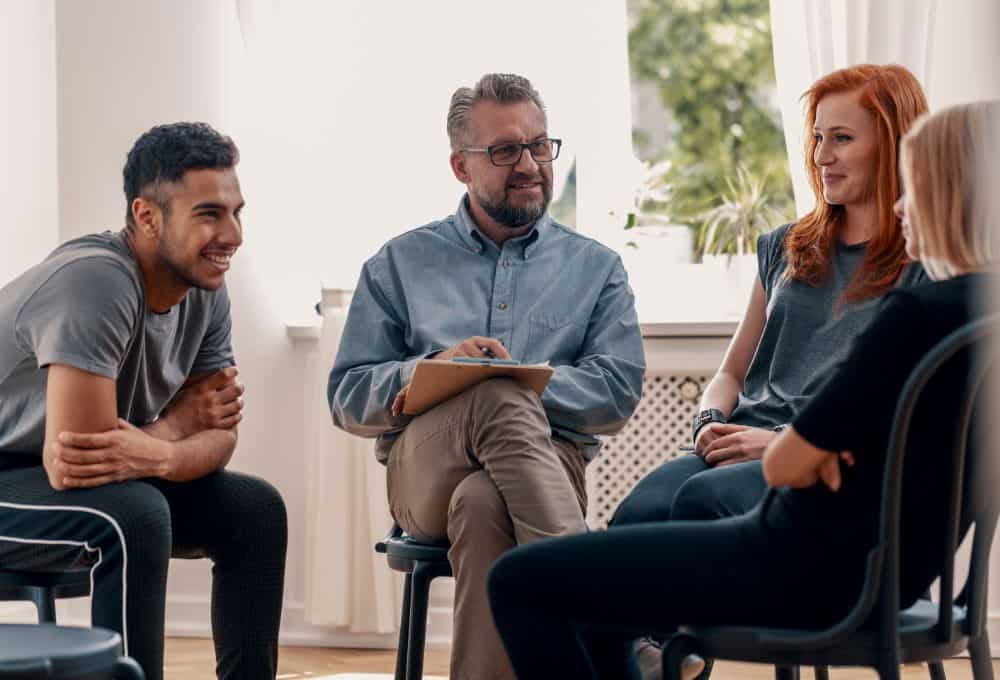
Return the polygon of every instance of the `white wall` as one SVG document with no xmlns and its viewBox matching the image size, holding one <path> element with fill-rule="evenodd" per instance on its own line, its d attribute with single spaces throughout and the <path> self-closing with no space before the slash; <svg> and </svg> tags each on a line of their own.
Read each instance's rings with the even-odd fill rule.
<svg viewBox="0 0 1000 680">
<path fill-rule="evenodd" d="M 59 79 L 61 238 L 66 239 L 91 231 L 121 228 L 124 214 L 121 172 L 125 155 L 138 135 L 156 123 L 201 119 L 234 136 L 233 107 L 237 101 L 242 44 L 233 3 L 192 0 L 94 0 L 84 3 L 62 0 L 56 3 Z M 288 503 L 291 528 L 286 594 L 285 630 L 295 633 L 296 609 L 301 590 L 302 517 L 303 474 L 301 468 L 304 358 L 285 337 L 283 317 L 267 293 L 270 281 L 259 273 L 268 256 L 256 238 L 260 230 L 281 227 L 261 224 L 248 213 L 246 244 L 235 260 L 228 279 L 233 301 L 234 344 L 247 394 L 241 442 L 231 467 L 267 478 L 281 490 Z M 209 633 L 209 563 L 174 560 L 171 566 L 168 591 L 168 633 Z M 71 613 L 85 617 L 86 608 L 80 604 Z M 246 190 L 250 207 L 254 204 L 254 192 Z"/>
<path fill-rule="evenodd" d="M 0 287 L 49 252 L 57 243 L 56 118 L 55 17 L 53 0 L 6 0 L 0 4 L 0 102 L 0 201 Z"/>
</svg>

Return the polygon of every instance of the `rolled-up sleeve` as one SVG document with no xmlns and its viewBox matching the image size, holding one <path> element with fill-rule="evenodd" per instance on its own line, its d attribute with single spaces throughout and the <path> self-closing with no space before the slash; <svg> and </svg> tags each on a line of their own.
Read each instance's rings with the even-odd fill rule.
<svg viewBox="0 0 1000 680">
<path fill-rule="evenodd" d="M 391 405 L 398 391 L 410 381 L 416 364 L 424 356 L 408 356 L 404 339 L 405 325 L 376 278 L 374 261 L 370 260 L 363 268 L 349 310 L 339 349 L 328 382 L 327 396 L 335 425 L 355 435 L 370 437 L 402 429 L 410 420 L 409 416 L 391 416 Z"/>
<path fill-rule="evenodd" d="M 634 300 L 621 259 L 617 258 L 604 285 L 589 322 L 580 358 L 572 364 L 557 367 L 542 397 L 552 426 L 585 434 L 612 434 L 622 429 L 635 410 L 641 397 L 645 362 L 641 333 L 635 310 Z"/>
</svg>

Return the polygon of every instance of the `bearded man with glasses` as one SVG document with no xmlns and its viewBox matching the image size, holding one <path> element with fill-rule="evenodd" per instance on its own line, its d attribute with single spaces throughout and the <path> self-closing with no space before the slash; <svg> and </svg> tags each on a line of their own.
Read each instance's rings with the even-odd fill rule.
<svg viewBox="0 0 1000 680">
<path fill-rule="evenodd" d="M 467 189 L 455 214 L 394 238 L 364 264 L 329 381 L 328 396 L 335 425 L 357 435 L 377 438 L 376 455 L 387 467 L 389 502 L 394 518 L 408 534 L 426 540 L 446 540 L 456 581 L 454 634 L 450 677 L 454 680 L 506 680 L 515 677 L 493 623 L 487 598 L 486 578 L 491 565 L 509 548 L 540 539 L 586 531 L 584 466 L 598 454 L 601 434 L 618 432 L 632 414 L 640 398 L 645 361 L 633 297 L 620 259 L 613 251 L 553 221 L 546 211 L 552 197 L 552 163 L 558 156 L 561 140 L 549 137 L 543 101 L 527 79 L 513 74 L 487 74 L 472 88 L 461 88 L 453 94 L 447 120 L 453 173 Z M 418 360 L 426 358 L 450 359 L 459 357 L 516 359 L 526 363 L 549 362 L 556 370 L 541 397 L 508 378 L 485 381 L 417 416 L 403 415 L 407 388 Z"/>
</svg>

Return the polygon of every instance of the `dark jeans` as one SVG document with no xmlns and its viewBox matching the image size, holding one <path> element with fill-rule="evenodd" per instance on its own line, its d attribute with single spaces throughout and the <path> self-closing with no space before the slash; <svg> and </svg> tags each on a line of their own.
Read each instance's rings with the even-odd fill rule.
<svg viewBox="0 0 1000 680">
<path fill-rule="evenodd" d="M 736 516 L 747 512 L 761 500 L 767 488 L 760 460 L 720 467 L 709 467 L 699 455 L 683 454 L 664 463 L 642 479 L 617 508 L 610 522 L 613 527 L 660 521 L 714 519 Z"/>
<path fill-rule="evenodd" d="M 68 491 L 53 491 L 41 465 L 0 470 L 0 564 L 11 569 L 59 569 L 74 564 L 92 568 L 92 623 L 121 633 L 127 653 L 141 664 L 148 680 L 159 680 L 163 673 L 164 614 L 168 562 L 171 557 L 207 558 L 213 561 L 212 624 L 219 678 L 275 678 L 277 659 L 277 638 L 281 612 L 287 532 L 286 510 L 280 494 L 267 482 L 234 472 L 220 471 L 190 482 L 174 483 L 161 480 L 143 480 Z"/>
<path fill-rule="evenodd" d="M 613 530 L 545 540 L 517 548 L 499 559 L 489 578 L 490 600 L 496 623 L 519 680 L 562 678 L 638 679 L 639 675 L 631 650 L 633 638 L 644 633 L 670 634 L 679 624 L 750 624 L 776 626 L 824 626 L 843 616 L 852 605 L 862 583 L 863 552 L 833 551 L 810 534 L 764 522 L 760 505 L 746 515 L 714 521 L 680 521 L 623 527 Z"/>
</svg>

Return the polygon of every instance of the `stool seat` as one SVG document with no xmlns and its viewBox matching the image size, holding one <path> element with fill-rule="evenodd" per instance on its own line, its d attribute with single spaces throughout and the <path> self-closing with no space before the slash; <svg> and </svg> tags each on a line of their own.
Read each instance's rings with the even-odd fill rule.
<svg viewBox="0 0 1000 680">
<path fill-rule="evenodd" d="M 137 679 L 143 678 L 142 673 L 135 661 L 121 657 L 121 638 L 117 633 L 99 628 L 65 627 L 47 624 L 0 624 L 0 678 L 17 678 L 27 680 L 34 678 L 47 678 L 63 680 L 94 680 L 116 677 L 115 672 Z"/>
</svg>

